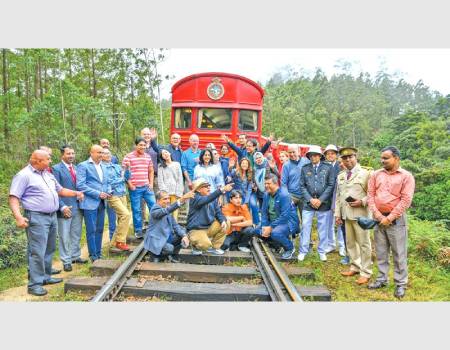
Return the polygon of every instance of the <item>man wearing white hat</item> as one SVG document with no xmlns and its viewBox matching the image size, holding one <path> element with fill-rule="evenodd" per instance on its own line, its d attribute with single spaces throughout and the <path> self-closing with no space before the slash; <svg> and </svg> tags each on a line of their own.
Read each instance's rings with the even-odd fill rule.
<svg viewBox="0 0 450 350">
<path fill-rule="evenodd" d="M 337 246 L 335 236 L 335 232 L 334 207 L 333 203 L 334 203 L 336 195 L 336 184 L 333 190 L 332 210 L 329 212 L 328 223 L 328 244 L 327 253 L 331 252 L 335 250 Z M 337 160 L 338 150 L 336 146 L 330 143 L 324 150 L 324 155 L 327 163 L 331 165 L 332 167 L 335 183 L 340 170 L 339 162 Z M 337 234 L 337 238 L 339 249 L 339 253 L 342 257 L 346 256 L 345 244 L 343 234 L 342 226 L 338 226 Z"/>
<path fill-rule="evenodd" d="M 211 185 L 204 178 L 199 178 L 193 182 L 193 190 L 195 194 L 194 198 L 190 200 L 189 210 L 186 227 L 189 234 L 189 239 L 193 248 L 192 253 L 195 255 L 201 255 L 204 251 L 216 255 L 221 255 L 225 252 L 220 248 L 225 240 L 225 235 L 231 225 L 228 219 L 223 215 L 218 202 L 218 198 L 223 194 L 232 190 L 234 184 L 232 183 L 220 187 L 215 191 L 211 193 L 210 189 Z"/>
<path fill-rule="evenodd" d="M 303 167 L 300 185 L 302 197 L 304 198 L 304 204 L 302 212 L 302 231 L 300 235 L 300 252 L 298 256 L 298 261 L 303 261 L 309 250 L 310 239 L 313 219 L 316 215 L 318 223 L 317 227 L 319 239 L 318 250 L 319 256 L 321 261 L 327 261 L 326 257 L 328 242 L 327 238 L 328 230 L 327 226 L 329 214 L 331 210 L 331 202 L 335 182 L 331 165 L 323 162 L 323 154 L 319 146 L 311 146 L 305 156 L 312 162 Z"/>
</svg>

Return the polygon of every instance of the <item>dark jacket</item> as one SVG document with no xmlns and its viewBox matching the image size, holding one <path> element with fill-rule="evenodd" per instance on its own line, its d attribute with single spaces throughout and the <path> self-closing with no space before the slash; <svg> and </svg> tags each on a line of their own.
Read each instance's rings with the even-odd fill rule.
<svg viewBox="0 0 450 350">
<path fill-rule="evenodd" d="M 262 207 L 261 212 L 262 217 L 261 224 L 263 226 L 270 226 L 273 228 L 283 224 L 288 225 L 290 233 L 299 233 L 299 219 L 297 213 L 297 209 L 292 200 L 286 188 L 280 187 L 278 191 L 274 194 L 274 209 L 276 213 L 276 219 L 272 221 L 269 220 L 269 205 L 270 195 L 267 193 L 265 193 Z"/>
<path fill-rule="evenodd" d="M 221 210 L 218 203 L 218 197 L 223 193 L 219 190 L 215 191 L 207 196 L 203 196 L 198 193 L 196 193 L 194 198 L 190 200 L 189 205 L 189 211 L 187 221 L 187 229 L 188 231 L 196 229 L 207 229 L 216 219 L 221 223 L 227 220 L 226 219 Z"/>
<path fill-rule="evenodd" d="M 61 162 L 53 166 L 52 171 L 53 169 L 53 174 L 56 179 L 61 186 L 68 189 L 76 190 L 76 183 L 73 182 L 71 175 L 69 171 L 64 163 Z M 62 217 L 62 213 L 61 211 L 64 206 L 72 206 L 72 210 L 79 209 L 79 203 L 76 197 L 59 197 L 59 209 L 57 213 L 58 217 Z M 77 166 L 73 165 L 75 172 Z"/>
<path fill-rule="evenodd" d="M 249 159 L 252 166 L 252 168 L 254 163 L 253 159 L 253 155 L 248 154 L 248 153 L 245 147 L 243 148 L 239 147 L 232 142 L 227 142 L 228 144 L 238 156 L 238 160 L 239 162 L 242 158 L 246 157 Z M 271 144 L 271 140 L 269 140 L 260 148 L 262 149 L 255 149 L 255 151 L 253 154 L 257 152 L 262 152 L 260 153 L 265 154 L 269 148 Z"/>
<path fill-rule="evenodd" d="M 177 223 L 171 214 L 174 211 L 179 208 L 178 202 L 176 202 L 166 208 L 161 207 L 157 202 L 152 208 L 150 212 L 150 216 L 149 225 L 147 231 L 148 232 L 145 238 L 144 245 L 145 249 L 156 255 L 160 255 L 161 251 L 171 235 L 177 235 L 181 237 L 186 235 L 186 230 Z"/>
<path fill-rule="evenodd" d="M 172 146 L 172 144 L 170 144 L 163 147 L 168 150 L 171 155 L 171 156 L 172 161 L 175 161 L 180 163 L 181 164 L 182 151 L 180 147 L 177 148 L 177 149 Z M 155 139 L 152 139 L 150 144 L 153 150 L 154 150 L 158 155 L 161 149 L 161 146 L 158 145 Z M 155 163 L 153 167 L 156 167 Z"/>
<path fill-rule="evenodd" d="M 300 184 L 302 197 L 304 198 L 304 205 L 303 209 L 308 210 L 316 210 L 310 204 L 310 200 L 313 198 L 318 198 L 322 203 L 317 210 L 319 211 L 326 211 L 331 209 L 331 201 L 335 183 L 334 173 L 331 165 L 321 161 L 318 167 L 317 175 L 314 174 L 314 169 L 312 163 L 303 166 L 302 171 L 301 183 Z"/>
</svg>

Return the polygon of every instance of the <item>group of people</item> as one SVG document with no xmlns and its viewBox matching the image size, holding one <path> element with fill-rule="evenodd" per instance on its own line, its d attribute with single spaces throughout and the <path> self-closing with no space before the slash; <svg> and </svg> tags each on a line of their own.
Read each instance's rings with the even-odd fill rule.
<svg viewBox="0 0 450 350">
<path fill-rule="evenodd" d="M 394 259 L 395 296 L 404 297 L 407 280 L 406 245 L 407 236 L 405 211 L 410 206 L 414 190 L 414 177 L 400 166 L 400 153 L 396 147 L 386 147 L 381 154 L 382 169 L 374 171 L 358 164 L 357 149 L 350 147 L 339 148 L 330 144 L 323 150 L 318 146 L 310 146 L 304 157 L 300 157 L 298 145 L 289 145 L 286 151 L 278 152 L 280 142 L 271 135 L 260 149 L 257 141 L 241 134 L 236 144 L 225 135 L 219 150 L 211 143 L 201 150 L 199 136 L 191 134 L 188 148 L 182 151 L 180 134 L 171 134 L 169 145 L 158 145 L 156 129 L 144 128 L 136 139 L 134 150 L 125 156 L 120 165 L 117 157 L 111 154 L 108 140 L 104 139 L 91 147 L 89 159 L 74 166 L 75 150 L 66 144 L 61 148 L 61 162 L 50 168 L 51 150 L 45 147 L 32 153 L 30 163 L 14 177 L 10 192 L 10 205 L 19 227 L 26 228 L 28 236 L 29 294 L 46 295 L 43 285 L 62 281 L 52 277 L 51 259 L 55 250 L 57 231 L 59 236 L 60 258 L 66 271 L 70 271 L 73 263 L 87 263 L 80 255 L 81 220 L 84 216 L 89 257 L 92 262 L 102 257 L 102 242 L 105 212 L 108 216 L 111 246 L 121 250 L 129 250 L 126 240 L 132 218 L 135 237 L 143 239 L 151 261 L 158 262 L 166 259 L 176 264 L 180 248 L 190 246 L 194 255 L 208 254 L 222 255 L 227 250 L 249 251 L 252 236 L 264 240 L 286 260 L 296 258 L 302 262 L 311 252 L 311 234 L 314 216 L 317 220 L 318 243 L 317 251 L 321 261 L 326 261 L 328 253 L 338 249 L 343 264 L 350 264 L 350 268 L 342 273 L 343 277 L 358 275 L 357 284 L 367 284 L 372 274 L 371 244 L 369 231 L 358 224 L 359 217 L 372 217 L 376 220 L 375 239 L 379 276 L 368 288 L 380 288 L 387 285 L 390 249 Z M 185 228 L 178 223 L 178 210 L 184 204 L 189 208 Z M 296 255 L 295 239 L 298 235 L 300 252 Z M 25 211 L 24 217 L 19 208 L 20 200 Z M 131 207 L 131 214 L 127 202 L 127 191 Z"/>
</svg>

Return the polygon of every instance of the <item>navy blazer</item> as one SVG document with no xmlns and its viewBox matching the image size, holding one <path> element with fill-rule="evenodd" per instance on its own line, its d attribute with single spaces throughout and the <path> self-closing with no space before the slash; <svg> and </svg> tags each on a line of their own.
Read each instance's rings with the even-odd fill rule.
<svg viewBox="0 0 450 350">
<path fill-rule="evenodd" d="M 86 160 L 78 165 L 77 170 L 77 190 L 82 191 L 85 196 L 84 200 L 80 202 L 80 209 L 93 210 L 97 209 L 100 204 L 101 199 L 99 194 L 102 192 L 107 192 L 107 170 L 105 166 L 102 162 L 100 163 L 103 173 L 103 181 L 101 182 L 94 164 L 91 160 Z"/>
<path fill-rule="evenodd" d="M 163 248 L 170 236 L 175 234 L 181 237 L 186 235 L 186 230 L 177 223 L 171 214 L 174 211 L 179 208 L 178 202 L 176 202 L 166 208 L 161 207 L 157 202 L 150 211 L 150 218 L 146 236 L 144 242 L 144 248 L 156 255 L 160 255 Z"/>
<path fill-rule="evenodd" d="M 61 162 L 52 167 L 53 174 L 60 185 L 65 188 L 72 190 L 76 190 L 76 183 L 72 179 L 71 175 L 65 164 Z M 58 217 L 62 216 L 61 209 L 65 206 L 70 206 L 74 209 L 79 209 L 79 203 L 76 197 L 63 197 L 59 196 L 59 204 Z M 75 172 L 77 167 L 73 164 Z"/>
<path fill-rule="evenodd" d="M 310 163 L 302 167 L 302 175 L 300 185 L 302 197 L 304 198 L 304 210 L 310 210 L 326 211 L 331 209 L 331 203 L 335 182 L 333 167 L 329 164 L 321 161 L 318 167 L 317 175 L 314 174 L 313 164 Z M 310 201 L 313 198 L 318 198 L 322 203 L 318 209 L 311 208 Z"/>
<path fill-rule="evenodd" d="M 261 213 L 262 218 L 261 223 L 262 226 L 270 226 L 274 228 L 281 224 L 288 225 L 290 233 L 299 233 L 299 219 L 297 213 L 297 208 L 294 204 L 289 193 L 286 188 L 280 187 L 274 196 L 274 209 L 276 214 L 276 218 L 272 221 L 270 221 L 269 216 L 269 206 L 270 194 L 265 192 L 262 206 Z"/>
</svg>

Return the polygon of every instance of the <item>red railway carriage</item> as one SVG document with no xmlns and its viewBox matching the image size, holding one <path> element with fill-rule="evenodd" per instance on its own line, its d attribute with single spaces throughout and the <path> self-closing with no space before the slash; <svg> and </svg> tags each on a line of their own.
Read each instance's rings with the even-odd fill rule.
<svg viewBox="0 0 450 350">
<path fill-rule="evenodd" d="M 189 147 L 189 136 L 194 133 L 198 135 L 200 140 L 200 148 L 204 148 L 206 144 L 212 142 L 218 149 L 223 142 L 220 135 L 224 134 L 236 141 L 240 133 L 244 133 L 250 138 L 254 138 L 263 143 L 266 138 L 262 136 L 262 115 L 264 91 L 257 83 L 245 77 L 236 74 L 213 72 L 190 75 L 176 82 L 172 87 L 171 133 L 177 133 L 181 135 L 181 145 L 184 150 Z M 308 147 L 307 145 L 299 145 L 301 153 L 305 153 Z M 282 143 L 279 148 L 286 149 L 287 144 Z"/>
</svg>

